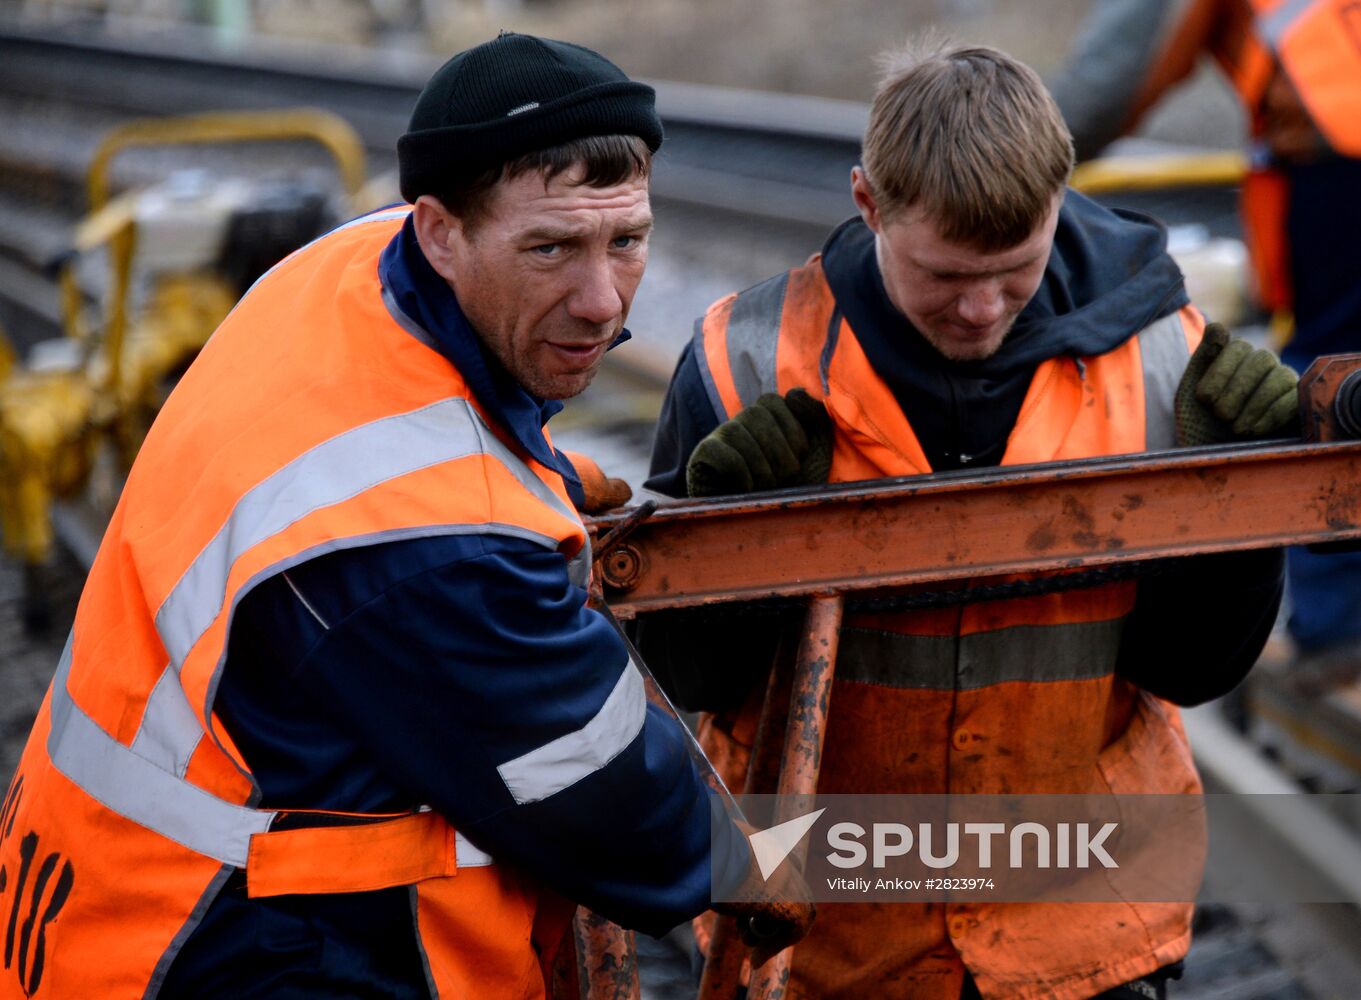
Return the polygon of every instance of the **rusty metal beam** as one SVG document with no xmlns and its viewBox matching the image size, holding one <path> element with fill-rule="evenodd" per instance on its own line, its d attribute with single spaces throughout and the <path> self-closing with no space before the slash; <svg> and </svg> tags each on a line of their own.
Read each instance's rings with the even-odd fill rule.
<svg viewBox="0 0 1361 1000">
<path fill-rule="evenodd" d="M 1361 442 L 1318 444 L 1288 443 L 1235 445 L 888 480 L 714 500 L 662 503 L 602 565 L 606 598 L 620 618 L 655 609 L 693 607 L 722 602 L 871 589 L 1024 572 L 1061 570 L 1164 557 L 1361 538 Z M 590 527 L 598 536 L 627 519 L 628 514 L 600 517 Z"/>
<path fill-rule="evenodd" d="M 584 907 L 579 907 L 573 925 L 578 961 L 578 987 L 584 1000 L 637 1000 L 641 996 L 637 954 L 633 931 L 623 929 Z"/>
<path fill-rule="evenodd" d="M 784 744 L 778 787 L 781 803 L 774 822 L 781 823 L 793 818 L 799 803 L 816 794 L 825 735 L 825 726 L 832 689 L 844 602 L 840 594 L 815 596 L 810 600 L 805 628 L 799 646 L 790 700 L 788 729 Z M 748 995 L 751 1000 L 783 1000 L 791 970 L 793 949 L 786 948 L 754 972 Z M 806 850 L 805 843 L 791 853 L 801 866 Z"/>
<path fill-rule="evenodd" d="M 790 697 L 778 787 L 783 796 L 815 793 L 845 593 L 1016 573 L 1075 569 L 1167 557 L 1361 538 L 1361 442 L 1338 440 L 1361 435 L 1361 355 L 1316 362 L 1301 382 L 1301 426 L 1315 442 L 1236 445 L 850 484 L 737 498 L 650 505 L 593 520 L 589 526 L 598 555 L 594 591 L 621 618 L 644 611 L 777 597 L 811 597 Z M 741 964 L 732 921 L 717 922 L 699 995 L 718 999 L 733 990 Z M 747 789 L 770 769 L 783 678 L 772 674 Z M 754 972 L 749 992 L 753 1000 L 779 1000 L 788 983 L 792 958 L 788 949 Z"/>
<path fill-rule="evenodd" d="M 790 714 L 795 666 L 781 649 L 769 673 L 762 709 L 744 783 L 744 794 L 777 794 Z M 733 1000 L 748 954 L 747 948 L 741 943 L 735 917 L 715 914 L 697 1000 Z"/>
</svg>

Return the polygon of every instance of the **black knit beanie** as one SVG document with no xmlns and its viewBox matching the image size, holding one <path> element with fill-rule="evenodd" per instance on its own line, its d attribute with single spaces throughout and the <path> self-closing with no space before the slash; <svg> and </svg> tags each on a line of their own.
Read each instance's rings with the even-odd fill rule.
<svg viewBox="0 0 1361 1000">
<path fill-rule="evenodd" d="M 401 195 L 409 202 L 440 189 L 454 176 L 468 177 L 532 152 L 589 136 L 620 134 L 640 137 L 654 153 L 662 141 L 662 126 L 655 110 L 655 92 L 650 86 L 629 80 L 619 68 L 597 53 L 574 44 L 504 31 L 495 39 L 454 56 L 435 73 L 418 98 L 407 132 L 398 139 L 398 154 Z"/>
</svg>

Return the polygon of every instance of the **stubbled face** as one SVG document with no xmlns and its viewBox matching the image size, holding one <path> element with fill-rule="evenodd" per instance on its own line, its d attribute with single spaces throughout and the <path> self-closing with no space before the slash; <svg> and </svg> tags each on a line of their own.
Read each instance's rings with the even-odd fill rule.
<svg viewBox="0 0 1361 1000">
<path fill-rule="evenodd" d="M 427 259 L 455 289 L 460 305 L 487 348 L 522 386 L 543 399 L 564 399 L 582 393 L 597 373 L 606 350 L 621 331 L 646 264 L 652 222 L 646 177 L 638 177 L 612 187 L 596 188 L 579 183 L 584 171 L 575 166 L 545 182 L 542 173 L 532 172 L 496 185 L 486 214 L 469 230 L 432 198 L 425 196 L 417 202 L 416 230 Z"/>
<path fill-rule="evenodd" d="M 1043 278 L 1056 230 L 1061 195 L 1057 195 L 1047 216 L 1026 240 L 1014 247 L 996 252 L 986 252 L 942 238 L 936 224 L 922 213 L 909 208 L 886 221 L 878 211 L 862 175 L 853 177 L 853 194 L 869 227 L 875 232 L 878 260 L 889 299 L 940 354 L 953 361 L 983 360 L 997 352 L 1020 312 L 1035 294 Z"/>
</svg>

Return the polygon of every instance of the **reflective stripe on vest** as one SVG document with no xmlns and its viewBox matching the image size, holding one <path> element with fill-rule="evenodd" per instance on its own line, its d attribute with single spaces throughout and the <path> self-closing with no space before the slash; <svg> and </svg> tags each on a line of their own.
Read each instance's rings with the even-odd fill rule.
<svg viewBox="0 0 1361 1000">
<path fill-rule="evenodd" d="M 71 640 L 69 636 L 52 684 L 52 726 L 47 751 L 54 766 L 79 787 L 109 809 L 200 854 L 241 869 L 246 867 L 252 836 L 267 832 L 280 811 L 255 809 L 230 803 L 170 774 L 105 733 L 70 697 L 66 686 L 71 664 Z M 458 866 L 477 867 L 493 863 L 489 856 L 456 833 Z"/>
<path fill-rule="evenodd" d="M 717 302 L 696 325 L 695 356 L 706 393 L 720 421 L 729 419 L 767 391 L 781 394 L 797 386 L 810 388 L 801 357 L 811 350 L 818 353 L 818 381 L 826 392 L 828 373 L 842 321 L 815 258 L 810 263 Z M 786 328 L 785 316 L 790 314 L 792 321 Z"/>
<path fill-rule="evenodd" d="M 730 418 L 743 408 L 752 405 L 762 393 L 775 391 L 777 350 L 789 276 L 788 271 L 759 284 L 719 304 L 719 311 L 729 302 L 721 332 L 722 344 L 708 343 L 703 331 L 715 309 L 697 325 L 700 347 L 697 358 L 703 382 L 720 421 Z M 719 347 L 728 364 L 718 374 L 711 370 L 709 359 L 715 356 L 713 347 Z"/>
<path fill-rule="evenodd" d="M 522 805 L 546 799 L 606 765 L 633 742 L 644 724 L 646 713 L 646 700 L 642 676 L 630 660 L 599 712 L 581 729 L 567 734 L 498 767 L 498 772 L 517 803 Z"/>
<path fill-rule="evenodd" d="M 1175 394 L 1190 357 L 1188 332 L 1185 326 L 1186 311 L 1179 311 L 1157 320 L 1139 333 L 1138 338 L 1143 375 L 1145 408 L 1145 451 L 1169 450 L 1176 447 Z M 1197 324 L 1197 329 L 1189 331 L 1197 342 L 1203 329 L 1203 322 Z"/>
<path fill-rule="evenodd" d="M 709 353 L 705 347 L 705 317 L 695 321 L 693 342 L 696 346 L 694 353 L 697 366 L 706 395 L 719 422 L 727 421 L 732 416 L 718 388 L 709 363 Z"/>
<path fill-rule="evenodd" d="M 1120 643 L 1125 616 L 1109 620 L 1051 625 L 1024 625 L 961 636 L 917 635 L 853 627 L 845 628 L 840 635 L 836 680 L 857 681 L 886 687 L 949 690 L 973 690 L 1014 681 L 1066 681 L 1091 679 L 1108 675 Z"/>
<path fill-rule="evenodd" d="M 789 277 L 787 272 L 760 284 L 738 296 L 732 307 L 727 326 L 728 355 L 733 359 L 732 378 L 739 398 L 744 408 L 753 404 L 762 393 L 775 391 L 778 335 Z"/>
</svg>

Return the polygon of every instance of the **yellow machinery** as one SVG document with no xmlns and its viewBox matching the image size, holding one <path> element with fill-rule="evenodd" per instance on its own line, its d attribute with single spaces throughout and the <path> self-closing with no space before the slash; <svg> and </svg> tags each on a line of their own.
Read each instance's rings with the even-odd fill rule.
<svg viewBox="0 0 1361 1000">
<path fill-rule="evenodd" d="M 55 499 L 77 496 L 87 488 L 97 455 L 108 444 L 123 469 L 130 465 L 169 387 L 199 351 L 257 271 L 274 261 L 268 258 L 233 264 L 224 246 L 229 228 L 250 214 L 250 198 L 260 190 L 243 181 L 218 183 L 172 178 L 164 185 L 111 198 L 110 169 L 115 158 L 128 148 L 298 140 L 318 143 L 332 155 L 345 190 L 344 213 L 358 211 L 365 174 L 363 147 L 344 120 L 316 111 L 206 114 L 187 118 L 138 121 L 116 128 L 99 145 L 88 171 L 89 215 L 78 225 L 72 250 L 59 271 L 64 337 L 37 345 L 24 366 L 0 333 L 0 529 L 6 550 L 23 563 L 30 580 L 28 625 L 42 623 L 42 595 L 33 593 L 32 578 L 50 556 L 53 544 L 52 506 Z M 80 274 L 101 252 L 107 256 L 107 278 L 92 310 Z M 325 226 L 320 208 L 307 231 L 285 233 L 286 246 L 272 230 L 274 260 Z M 242 234 L 237 225 L 236 245 L 247 256 L 259 258 L 262 226 Z"/>
<path fill-rule="evenodd" d="M 1107 157 L 1084 162 L 1076 168 L 1070 181 L 1071 187 L 1091 195 L 1134 191 L 1205 186 L 1236 186 L 1242 182 L 1247 168 L 1246 158 L 1241 152 L 1174 154 L 1167 155 Z"/>
</svg>

